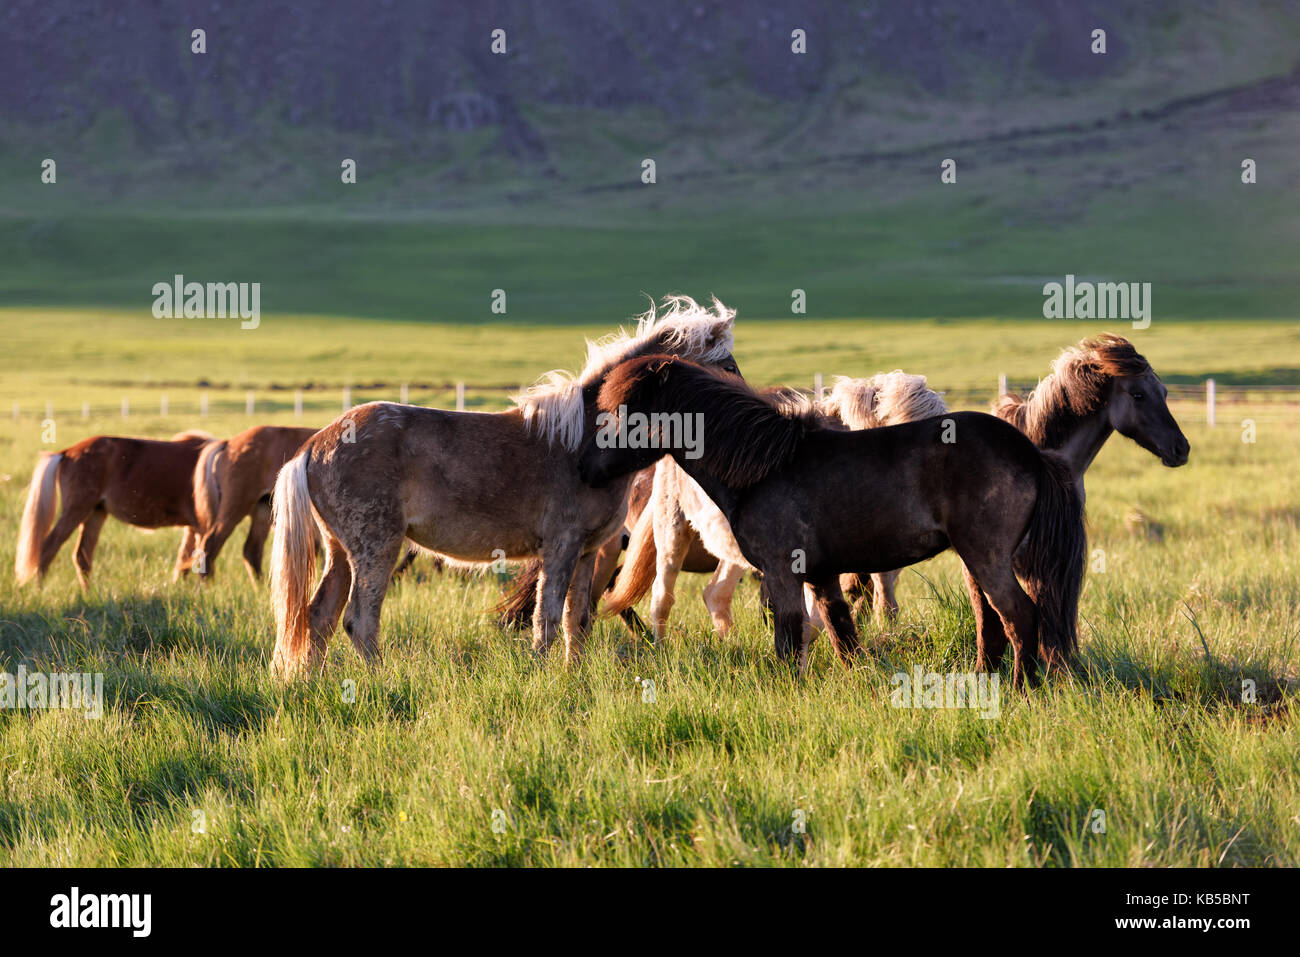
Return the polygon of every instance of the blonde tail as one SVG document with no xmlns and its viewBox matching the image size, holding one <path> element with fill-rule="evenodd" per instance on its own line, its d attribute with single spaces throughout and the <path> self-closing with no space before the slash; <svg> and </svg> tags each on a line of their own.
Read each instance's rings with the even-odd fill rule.
<svg viewBox="0 0 1300 957">
<path fill-rule="evenodd" d="M 654 505 L 652 501 L 641 513 L 631 533 L 622 567 L 611 589 L 606 595 L 606 600 L 602 615 L 607 616 L 621 613 L 634 605 L 650 590 L 656 577 L 657 553 L 653 527 Z"/>
<path fill-rule="evenodd" d="M 197 461 L 193 475 L 193 485 L 196 516 L 199 522 L 200 529 L 206 532 L 215 525 L 220 509 L 221 490 L 217 472 L 225 462 L 227 444 L 225 440 L 213 440 L 204 445 Z"/>
<path fill-rule="evenodd" d="M 39 460 L 33 471 L 20 525 L 15 563 L 15 572 L 18 584 L 23 585 L 37 575 L 40 569 L 41 546 L 52 525 L 56 508 L 58 467 L 62 459 L 62 453 L 42 452 Z"/>
<path fill-rule="evenodd" d="M 314 544 L 316 538 L 315 523 L 307 479 L 307 454 L 302 452 L 283 467 L 279 473 L 273 495 L 274 540 L 271 561 L 271 592 L 277 635 L 271 670 L 282 677 L 289 677 L 299 669 L 307 652 L 310 638 L 310 588 L 315 576 L 316 554 Z"/>
</svg>

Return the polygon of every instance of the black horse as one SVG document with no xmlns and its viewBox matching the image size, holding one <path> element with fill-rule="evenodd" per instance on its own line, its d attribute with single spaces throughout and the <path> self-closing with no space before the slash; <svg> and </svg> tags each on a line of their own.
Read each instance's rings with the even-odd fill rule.
<svg viewBox="0 0 1300 957">
<path fill-rule="evenodd" d="M 1015 427 L 983 413 L 957 413 L 879 429 L 847 432 L 823 428 L 813 417 L 785 414 L 735 376 L 722 375 L 675 356 L 644 356 L 621 363 L 609 372 L 598 394 L 597 407 L 611 417 L 639 415 L 666 428 L 679 417 L 702 416 L 704 443 L 692 449 L 665 447 L 662 434 L 636 444 L 589 437 L 578 460 L 581 479 L 597 487 L 639 470 L 668 453 L 704 489 L 726 516 L 746 558 L 763 573 L 774 610 L 777 655 L 805 660 L 802 584 L 809 583 L 838 654 L 848 666 L 858 648 L 857 632 L 839 585 L 839 573 L 884 571 L 907 566 L 954 547 L 971 574 L 972 593 L 988 600 L 1013 648 L 1015 685 L 1036 678 L 1039 655 L 1048 669 L 1065 666 L 1077 646 L 1076 618 L 1086 549 L 1082 502 L 1065 461 L 1053 453 L 1042 452 Z M 997 668 L 1004 648 L 986 642 L 980 626 L 980 666 Z M 1028 595 L 1017 579 L 1015 557 L 1023 542 L 1019 565 Z"/>
</svg>

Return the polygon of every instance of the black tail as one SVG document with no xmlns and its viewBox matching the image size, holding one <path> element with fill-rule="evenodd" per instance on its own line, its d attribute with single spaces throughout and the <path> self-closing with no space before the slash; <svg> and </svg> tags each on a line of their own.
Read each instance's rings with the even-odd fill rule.
<svg viewBox="0 0 1300 957">
<path fill-rule="evenodd" d="M 1066 665 L 1077 650 L 1077 616 L 1087 548 L 1083 503 L 1073 477 L 1064 459 L 1054 452 L 1042 452 L 1043 468 L 1039 478 L 1038 495 L 1026 537 L 1016 555 L 1016 570 L 1039 613 L 1039 656 L 1048 669 Z"/>
</svg>

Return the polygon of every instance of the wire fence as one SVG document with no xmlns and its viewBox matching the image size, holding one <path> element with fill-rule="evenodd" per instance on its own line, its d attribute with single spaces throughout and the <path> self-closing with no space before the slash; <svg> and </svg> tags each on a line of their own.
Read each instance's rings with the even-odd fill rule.
<svg viewBox="0 0 1300 957">
<path fill-rule="evenodd" d="M 105 397 L 103 388 L 96 388 L 94 399 L 80 402 L 13 400 L 11 410 L 11 421 L 38 419 L 171 418 L 181 422 L 242 415 L 250 419 L 291 414 L 296 418 L 334 416 L 369 401 L 394 401 L 434 408 L 487 411 L 506 407 L 523 385 L 476 385 L 457 383 L 378 383 L 356 386 L 318 386 L 296 389 L 277 387 L 249 389 L 186 388 L 169 390 L 135 387 L 115 401 Z M 1167 384 L 1170 403 L 1202 403 L 1204 423 L 1213 427 L 1221 413 L 1235 406 L 1276 406 L 1284 416 L 1300 412 L 1300 385 L 1219 384 L 1209 378 L 1198 384 Z M 1027 394 L 1037 385 L 1036 381 L 1010 381 L 1003 377 L 987 388 L 970 387 L 937 389 L 951 408 L 988 408 L 1000 393 Z M 806 394 L 820 397 L 825 386 L 822 374 L 815 374 Z"/>
</svg>

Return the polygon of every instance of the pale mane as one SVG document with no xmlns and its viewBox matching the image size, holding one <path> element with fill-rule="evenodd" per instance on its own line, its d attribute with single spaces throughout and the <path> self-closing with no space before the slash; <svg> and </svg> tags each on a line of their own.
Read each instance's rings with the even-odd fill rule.
<svg viewBox="0 0 1300 957">
<path fill-rule="evenodd" d="M 584 415 L 583 388 L 595 382 L 617 363 L 641 354 L 664 353 L 706 364 L 718 363 L 732 352 L 734 345 L 733 327 L 735 312 L 714 298 L 710 310 L 686 296 L 668 296 L 657 310 L 653 302 L 647 312 L 638 317 L 635 332 L 623 329 L 597 341 L 588 340 L 587 363 L 578 375 L 558 370 L 548 372 L 535 384 L 513 398 L 520 409 L 530 430 L 570 451 L 576 451 L 583 438 Z"/>
<path fill-rule="evenodd" d="M 848 428 L 856 430 L 898 424 L 943 414 L 947 409 L 943 397 L 928 388 L 926 377 L 895 370 L 866 379 L 837 376 L 830 392 L 821 400 L 820 407 L 827 414 L 838 416 Z"/>
</svg>

